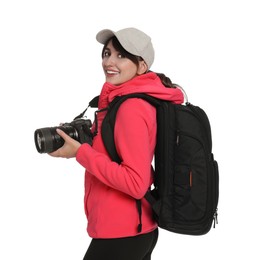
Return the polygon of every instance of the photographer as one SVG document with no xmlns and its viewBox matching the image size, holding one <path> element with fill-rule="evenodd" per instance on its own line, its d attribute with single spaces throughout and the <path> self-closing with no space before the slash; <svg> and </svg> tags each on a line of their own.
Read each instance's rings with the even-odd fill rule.
<svg viewBox="0 0 259 260">
<path fill-rule="evenodd" d="M 82 144 L 72 138 L 59 129 L 55 130 L 65 141 L 64 146 L 49 154 L 54 157 L 75 158 L 85 169 L 85 210 L 88 221 L 87 229 L 89 236 L 93 238 L 83 260 L 113 260 L 117 259 L 124 260 L 151 260 L 151 254 L 157 242 L 158 234 L 157 223 L 153 220 L 150 204 L 143 197 L 153 182 L 152 170 L 151 165 L 156 144 L 156 109 L 144 100 L 137 98 L 132 98 L 125 101 L 118 110 L 114 132 L 114 138 L 117 150 L 122 162 L 119 164 L 111 160 L 104 146 L 101 135 L 101 127 L 106 111 L 97 114 L 98 124 L 94 124 L 93 128 L 98 125 L 98 134 L 94 137 L 92 146 L 87 143 Z M 98 42 L 104 45 L 102 52 L 102 65 L 105 76 L 105 82 L 101 91 L 98 106 L 99 110 L 106 108 L 115 97 L 132 93 L 145 93 L 158 98 L 176 103 L 183 103 L 183 94 L 170 80 L 162 74 L 151 72 L 150 68 L 154 60 L 154 50 L 150 37 L 140 30 L 133 28 L 128 28 L 115 32 L 108 30 L 101 30 L 96 37 Z M 139 215 L 136 205 L 136 199 L 142 199 L 142 230 L 138 232 L 137 227 L 139 223 Z"/>
</svg>

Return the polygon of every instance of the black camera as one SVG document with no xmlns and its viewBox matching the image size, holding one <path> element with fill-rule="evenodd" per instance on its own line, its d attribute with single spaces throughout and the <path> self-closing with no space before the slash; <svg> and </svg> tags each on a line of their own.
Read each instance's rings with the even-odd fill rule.
<svg viewBox="0 0 259 260">
<path fill-rule="evenodd" d="M 49 153 L 53 152 L 62 147 L 64 143 L 64 139 L 56 132 L 57 127 L 62 130 L 72 138 L 82 143 L 87 143 L 92 145 L 92 141 L 93 137 L 91 130 L 92 125 L 91 120 L 87 119 L 79 118 L 75 118 L 72 122 L 63 124 L 59 126 L 55 127 L 48 127 L 35 130 L 34 135 L 34 139 L 37 150 L 40 153 Z"/>
</svg>

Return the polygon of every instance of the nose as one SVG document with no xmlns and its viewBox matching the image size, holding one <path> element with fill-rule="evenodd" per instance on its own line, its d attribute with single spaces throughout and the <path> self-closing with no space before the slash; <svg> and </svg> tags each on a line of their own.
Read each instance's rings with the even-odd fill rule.
<svg viewBox="0 0 259 260">
<path fill-rule="evenodd" d="M 103 61 L 103 65 L 106 66 L 111 66 L 115 65 L 116 61 L 114 56 L 112 55 L 109 56 L 104 58 Z"/>
</svg>

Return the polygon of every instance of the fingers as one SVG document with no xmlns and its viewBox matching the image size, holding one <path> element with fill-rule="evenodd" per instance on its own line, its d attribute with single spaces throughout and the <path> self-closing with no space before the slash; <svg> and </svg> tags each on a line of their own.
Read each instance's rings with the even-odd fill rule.
<svg viewBox="0 0 259 260">
<path fill-rule="evenodd" d="M 60 129 L 56 129 L 57 133 L 63 138 L 65 142 L 63 146 L 57 150 L 51 153 L 49 153 L 50 156 L 55 157 L 70 158 L 72 158 L 76 156 L 77 151 L 81 145 L 80 143 L 72 138 L 63 131 Z"/>
<path fill-rule="evenodd" d="M 62 147 L 55 151 L 51 153 L 49 153 L 47 154 L 53 157 L 67 158 L 67 159 L 72 157 L 74 157 L 70 155 L 70 154 L 64 146 L 62 146 Z"/>
<path fill-rule="evenodd" d="M 67 137 L 69 137 L 64 131 L 58 128 L 57 127 L 56 131 L 65 141 Z"/>
<path fill-rule="evenodd" d="M 51 153 L 49 153 L 47 154 L 53 157 L 61 157 L 60 154 L 60 153 L 59 149 Z"/>
<path fill-rule="evenodd" d="M 62 130 L 58 128 L 57 127 L 56 131 L 58 134 L 59 135 L 63 138 L 65 142 L 70 142 L 74 140 L 67 134 Z"/>
<path fill-rule="evenodd" d="M 53 157 L 65 157 L 65 154 L 62 153 L 64 153 L 63 149 L 64 151 L 64 146 L 63 146 L 57 150 L 53 152 L 49 153 L 48 154 Z M 69 141 L 71 139 L 65 132 L 60 129 L 57 128 L 56 131 L 58 134 L 59 135 L 63 138 L 65 142 Z"/>
</svg>

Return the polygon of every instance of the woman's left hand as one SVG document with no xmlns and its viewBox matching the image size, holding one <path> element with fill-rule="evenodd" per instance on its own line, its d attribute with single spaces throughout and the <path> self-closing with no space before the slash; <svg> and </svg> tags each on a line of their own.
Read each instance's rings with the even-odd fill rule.
<svg viewBox="0 0 259 260">
<path fill-rule="evenodd" d="M 56 129 L 57 133 L 63 138 L 65 142 L 63 146 L 57 150 L 51 153 L 49 153 L 50 156 L 55 157 L 60 157 L 69 159 L 70 158 L 76 157 L 76 154 L 78 150 L 81 145 L 79 142 L 72 138 L 63 131 L 59 129 Z"/>
</svg>

